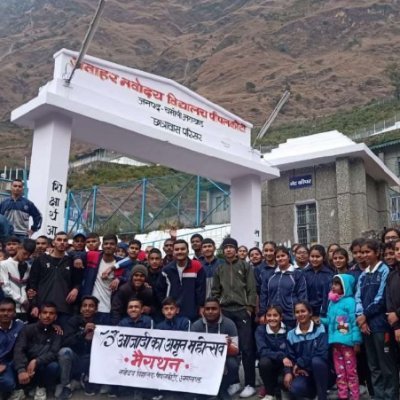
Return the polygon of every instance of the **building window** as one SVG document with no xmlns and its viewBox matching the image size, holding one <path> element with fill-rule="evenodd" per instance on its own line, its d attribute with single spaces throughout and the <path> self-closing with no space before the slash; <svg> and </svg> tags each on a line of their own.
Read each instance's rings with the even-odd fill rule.
<svg viewBox="0 0 400 400">
<path fill-rule="evenodd" d="M 400 196 L 394 196 L 392 197 L 391 198 L 391 218 L 392 222 L 400 223 Z"/>
<path fill-rule="evenodd" d="M 318 242 L 317 214 L 316 203 L 310 203 L 296 206 L 297 216 L 297 232 L 298 242 L 302 244 L 309 245 Z"/>
</svg>

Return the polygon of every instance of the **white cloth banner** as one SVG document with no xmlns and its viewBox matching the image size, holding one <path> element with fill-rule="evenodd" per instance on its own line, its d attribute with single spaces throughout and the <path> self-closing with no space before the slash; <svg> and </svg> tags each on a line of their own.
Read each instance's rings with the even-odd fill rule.
<svg viewBox="0 0 400 400">
<path fill-rule="evenodd" d="M 185 392 L 209 395 L 217 395 L 224 370 L 227 348 L 225 335 L 190 332 L 154 330 L 110 326 L 96 326 L 91 351 L 90 374 L 89 381 L 95 383 Z"/>
</svg>

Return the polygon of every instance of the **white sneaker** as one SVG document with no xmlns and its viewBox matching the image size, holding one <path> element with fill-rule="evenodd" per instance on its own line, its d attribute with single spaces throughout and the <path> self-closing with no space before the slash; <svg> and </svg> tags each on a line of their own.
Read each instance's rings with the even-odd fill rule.
<svg viewBox="0 0 400 400">
<path fill-rule="evenodd" d="M 13 391 L 11 395 L 8 399 L 9 400 L 24 400 L 26 397 L 24 391 L 21 389 Z"/>
<path fill-rule="evenodd" d="M 227 391 L 230 396 L 233 396 L 240 391 L 241 387 L 240 383 L 234 383 L 236 384 L 232 384 L 228 387 Z"/>
<path fill-rule="evenodd" d="M 46 389 L 44 388 L 37 387 L 35 391 L 34 398 L 34 400 L 47 400 L 47 398 Z"/>
<path fill-rule="evenodd" d="M 247 398 L 253 396 L 255 393 L 256 395 L 256 389 L 253 387 L 249 385 L 247 385 L 242 391 L 239 396 L 241 398 Z"/>
<path fill-rule="evenodd" d="M 261 399 L 264 400 L 274 400 L 276 399 L 275 396 L 270 395 L 266 395 L 266 396 Z"/>
</svg>

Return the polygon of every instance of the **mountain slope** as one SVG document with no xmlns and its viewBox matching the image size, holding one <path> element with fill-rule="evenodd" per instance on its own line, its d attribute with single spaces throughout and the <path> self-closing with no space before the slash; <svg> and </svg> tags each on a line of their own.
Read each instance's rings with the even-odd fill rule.
<svg viewBox="0 0 400 400">
<path fill-rule="evenodd" d="M 389 95 L 392 89 L 383 72 L 388 62 L 397 61 L 400 48 L 399 1 L 370 0 L 279 0 L 273 1 L 249 0 L 108 0 L 100 25 L 88 53 L 97 56 L 174 79 L 257 125 L 261 124 L 272 110 L 285 88 L 290 87 L 292 96 L 276 122 L 286 122 L 299 118 L 313 118 L 342 109 L 349 109 Z M 36 95 L 38 88 L 51 78 L 53 64 L 52 55 L 62 47 L 78 50 L 97 5 L 96 0 L 3 0 L 0 4 L 0 119 L 6 121 L 12 109 Z M 30 137 L 1 124 L 0 128 L 2 149 L 4 139 L 22 141 L 29 156 Z M 83 151 L 86 147 L 81 144 L 74 144 L 73 152 Z M 20 151 L 15 151 L 14 159 L 20 158 Z M 1 149 L 0 156 L 8 154 Z"/>
</svg>

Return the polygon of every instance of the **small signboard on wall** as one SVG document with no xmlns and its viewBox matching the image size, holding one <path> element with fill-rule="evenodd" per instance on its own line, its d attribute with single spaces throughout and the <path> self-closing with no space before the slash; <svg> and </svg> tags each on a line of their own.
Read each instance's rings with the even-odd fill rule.
<svg viewBox="0 0 400 400">
<path fill-rule="evenodd" d="M 290 177 L 289 180 L 289 188 L 292 189 L 299 189 L 309 187 L 313 186 L 312 185 L 312 175 L 304 175 L 302 176 L 298 176 Z"/>
</svg>

